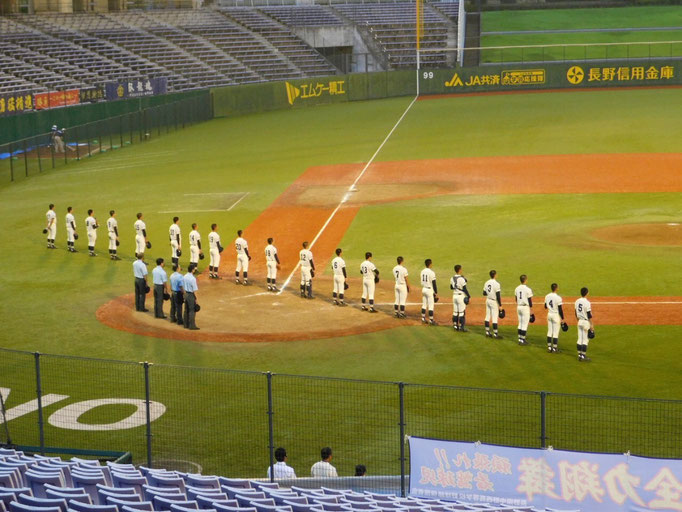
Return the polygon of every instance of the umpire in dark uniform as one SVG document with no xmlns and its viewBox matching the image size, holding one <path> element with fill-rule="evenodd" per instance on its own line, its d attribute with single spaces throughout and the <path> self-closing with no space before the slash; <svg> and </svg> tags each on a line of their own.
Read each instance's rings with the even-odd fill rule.
<svg viewBox="0 0 682 512">
<path fill-rule="evenodd" d="M 156 260 L 157 266 L 153 269 L 152 274 L 154 289 L 155 311 L 155 317 L 164 319 L 167 317 L 163 312 L 163 308 L 164 296 L 168 294 L 168 278 L 164 266 L 164 258 L 157 258 Z"/>
<path fill-rule="evenodd" d="M 181 266 L 178 264 L 174 264 L 172 268 L 174 272 L 170 275 L 171 299 L 170 320 L 172 323 L 176 323 L 184 326 L 182 310 L 184 300 L 183 293 L 183 276 L 181 272 Z"/>
<path fill-rule="evenodd" d="M 145 308 L 145 301 L 147 290 L 147 277 L 148 271 L 143 259 L 143 254 L 137 254 L 137 258 L 133 263 L 133 269 L 135 280 L 135 303 L 136 311 L 145 312 L 149 310 Z"/>
<path fill-rule="evenodd" d="M 187 273 L 183 277 L 183 284 L 185 304 L 184 323 L 184 327 L 191 330 L 199 330 L 195 323 L 196 306 L 197 304 L 196 292 L 198 291 L 197 281 L 194 275 L 197 267 L 195 263 L 190 263 Z"/>
</svg>

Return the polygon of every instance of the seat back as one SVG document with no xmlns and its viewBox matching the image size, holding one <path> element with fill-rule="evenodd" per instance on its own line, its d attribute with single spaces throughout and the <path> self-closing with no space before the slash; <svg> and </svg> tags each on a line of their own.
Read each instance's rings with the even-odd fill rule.
<svg viewBox="0 0 682 512">
<path fill-rule="evenodd" d="M 156 473 L 151 472 L 147 474 L 147 480 L 149 484 L 156 487 L 165 488 L 178 488 L 181 492 L 185 493 L 185 484 L 183 479 L 176 476 L 172 476 L 166 477 Z"/>
<path fill-rule="evenodd" d="M 46 489 L 47 498 L 52 499 L 64 499 L 69 506 L 72 501 L 77 501 L 86 503 L 91 504 L 92 500 L 88 494 L 82 490 L 79 489 L 79 491 L 83 491 L 79 494 L 71 493 L 63 493 L 49 489 Z"/>
<path fill-rule="evenodd" d="M 59 507 L 43 507 L 28 505 L 14 501 L 10 503 L 10 512 L 63 512 Z"/>
<path fill-rule="evenodd" d="M 129 503 L 125 505 L 119 506 L 120 511 L 128 512 L 132 512 L 145 511 L 150 512 L 154 510 L 152 502 L 148 501 L 136 503 Z"/>
<path fill-rule="evenodd" d="M 207 476 L 188 474 L 186 480 L 187 486 L 191 486 L 196 488 L 211 489 L 220 490 L 220 483 L 217 477 L 211 476 Z"/>
<path fill-rule="evenodd" d="M 96 504 L 88 504 L 80 502 L 71 502 L 69 505 L 69 509 L 78 512 L 118 512 L 116 505 Z"/>
<path fill-rule="evenodd" d="M 58 499 L 33 497 L 28 495 L 20 494 L 18 497 L 17 501 L 22 504 L 37 507 L 57 507 L 63 512 L 67 512 L 67 504 L 66 500 L 57 498 Z"/>
<path fill-rule="evenodd" d="M 56 472 L 39 472 L 32 469 L 25 472 L 24 476 L 27 486 L 31 488 L 34 496 L 39 497 L 46 497 L 44 485 L 46 482 L 58 487 L 64 487 L 65 484 L 63 475 L 60 471 Z"/>
</svg>

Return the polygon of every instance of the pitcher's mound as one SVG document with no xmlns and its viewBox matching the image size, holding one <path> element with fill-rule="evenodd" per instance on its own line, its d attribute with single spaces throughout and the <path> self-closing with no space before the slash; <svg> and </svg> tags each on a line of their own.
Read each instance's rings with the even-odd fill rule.
<svg viewBox="0 0 682 512">
<path fill-rule="evenodd" d="M 162 338 L 181 339 L 196 341 L 253 342 L 286 341 L 316 339 L 367 333 L 405 325 L 417 324 L 416 320 L 399 320 L 394 318 L 392 306 L 382 306 L 378 313 L 372 314 L 361 310 L 357 297 L 362 290 L 360 280 L 349 280 L 353 299 L 352 303 L 346 307 L 334 306 L 331 301 L 331 277 L 323 276 L 315 279 L 313 292 L 315 299 L 300 298 L 298 279 L 294 279 L 286 291 L 280 294 L 268 292 L 262 278 L 251 286 L 236 285 L 233 279 L 211 280 L 202 275 L 199 279 L 198 303 L 202 306 L 195 319 L 200 331 L 190 331 L 165 319 L 155 319 L 153 313 L 153 295 L 148 293 L 146 305 L 150 312 L 143 313 L 134 311 L 134 298 L 132 294 L 116 298 L 100 307 L 97 312 L 97 318 L 110 327 L 138 334 Z M 391 283 L 379 283 L 376 295 L 377 302 L 393 302 L 393 284 L 391 279 Z M 169 314 L 170 302 L 164 302 L 164 313 Z"/>
<path fill-rule="evenodd" d="M 598 239 L 614 243 L 633 245 L 660 246 L 682 246 L 682 225 L 677 222 L 662 223 L 628 224 L 609 226 L 597 229 L 593 232 L 593 236 Z"/>
</svg>

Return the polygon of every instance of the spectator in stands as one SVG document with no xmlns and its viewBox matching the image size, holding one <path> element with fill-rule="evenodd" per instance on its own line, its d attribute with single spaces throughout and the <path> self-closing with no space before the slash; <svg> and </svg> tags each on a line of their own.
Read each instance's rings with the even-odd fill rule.
<svg viewBox="0 0 682 512">
<path fill-rule="evenodd" d="M 274 456 L 277 462 L 274 465 L 274 479 L 291 479 L 296 478 L 296 475 L 294 469 L 286 464 L 288 457 L 285 448 L 280 447 L 275 450 Z M 271 467 L 268 467 L 267 472 L 267 477 L 270 478 Z"/>
<path fill-rule="evenodd" d="M 367 473 L 366 466 L 362 464 L 359 464 L 355 466 L 355 476 L 366 476 L 366 471 Z"/>
<path fill-rule="evenodd" d="M 333 456 L 331 447 L 325 447 L 321 449 L 321 458 L 322 460 L 314 464 L 311 469 L 311 476 L 319 478 L 322 477 L 338 477 L 338 475 L 335 467 L 331 465 L 330 461 L 331 461 Z"/>
</svg>

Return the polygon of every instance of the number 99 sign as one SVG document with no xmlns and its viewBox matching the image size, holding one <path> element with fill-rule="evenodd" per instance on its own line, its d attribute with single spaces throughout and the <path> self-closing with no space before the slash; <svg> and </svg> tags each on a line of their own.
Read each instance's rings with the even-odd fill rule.
<svg viewBox="0 0 682 512">
<path fill-rule="evenodd" d="M 423 72 L 423 79 L 433 79 L 434 75 L 434 73 L 432 72 Z"/>
</svg>

